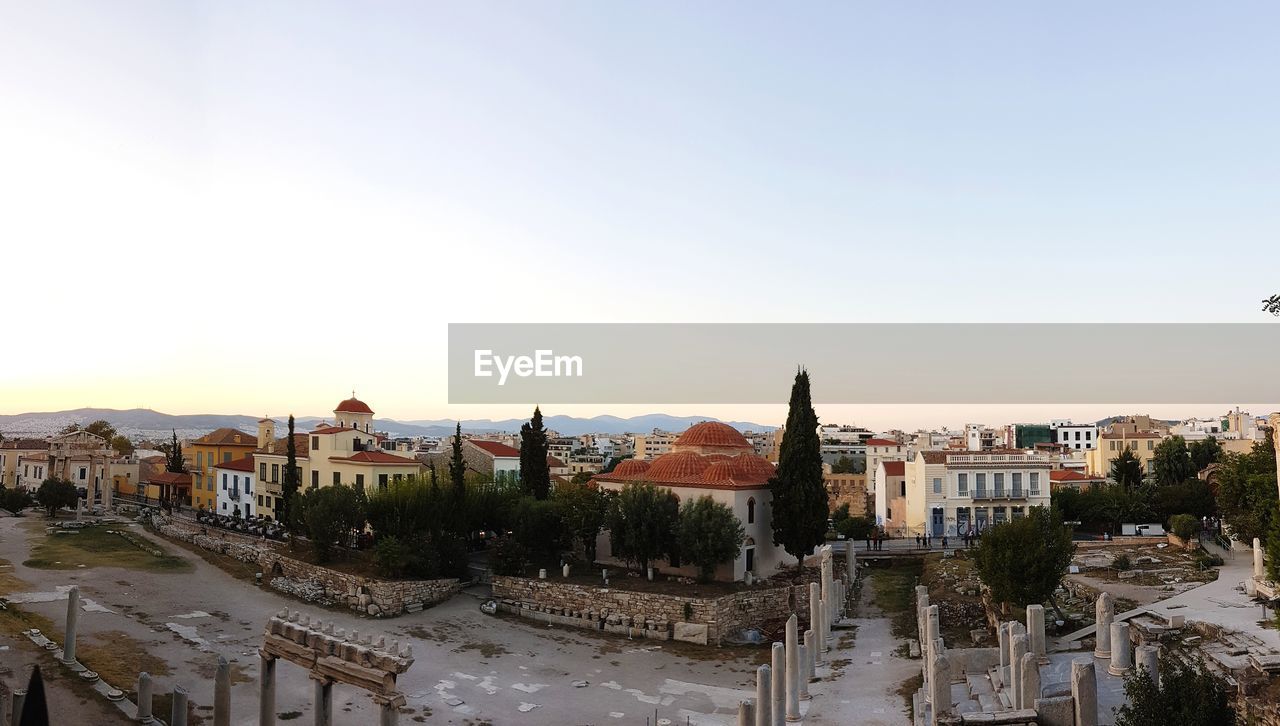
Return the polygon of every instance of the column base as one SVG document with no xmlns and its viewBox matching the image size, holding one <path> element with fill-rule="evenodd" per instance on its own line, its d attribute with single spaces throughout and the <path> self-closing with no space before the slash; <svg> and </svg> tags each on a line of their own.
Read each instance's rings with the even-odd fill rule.
<svg viewBox="0 0 1280 726">
<path fill-rule="evenodd" d="M 1132 671 L 1132 667 L 1123 667 L 1119 668 L 1114 666 L 1109 666 L 1107 671 L 1110 675 L 1120 677 L 1126 676 Z"/>
<path fill-rule="evenodd" d="M 1096 650 L 1092 653 L 1094 657 L 1099 659 L 1110 660 L 1111 654 L 1109 650 L 1106 651 Z"/>
</svg>

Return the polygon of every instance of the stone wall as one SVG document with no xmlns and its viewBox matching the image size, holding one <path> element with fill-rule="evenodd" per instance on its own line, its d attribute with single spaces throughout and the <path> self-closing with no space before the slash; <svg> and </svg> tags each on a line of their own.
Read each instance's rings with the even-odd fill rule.
<svg viewBox="0 0 1280 726">
<path fill-rule="evenodd" d="M 316 565 L 288 556 L 284 547 L 268 541 L 236 533 L 213 529 L 157 515 L 152 518 L 152 524 L 162 535 L 190 543 L 212 552 L 257 565 L 268 582 L 282 577 L 286 580 L 273 584 L 276 588 L 307 600 L 327 604 L 341 603 L 352 609 L 374 616 L 394 616 L 406 612 L 416 612 L 447 599 L 460 590 L 459 581 L 450 579 L 393 581 L 346 573 Z"/>
<path fill-rule="evenodd" d="M 789 597 L 794 591 L 795 609 L 804 630 L 808 620 L 808 584 L 794 586 L 768 584 L 717 597 L 694 597 L 583 585 L 550 578 L 545 580 L 510 576 L 493 576 L 493 594 L 504 611 L 543 621 L 645 638 L 675 639 L 704 644 L 719 644 L 732 634 L 747 628 L 764 628 L 769 624 L 786 620 L 793 611 Z"/>
</svg>

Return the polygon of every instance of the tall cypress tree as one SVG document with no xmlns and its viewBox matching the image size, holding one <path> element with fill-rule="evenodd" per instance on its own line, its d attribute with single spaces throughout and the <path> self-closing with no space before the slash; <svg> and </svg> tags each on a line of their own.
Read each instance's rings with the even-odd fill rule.
<svg viewBox="0 0 1280 726">
<path fill-rule="evenodd" d="M 827 527 L 828 501 L 824 483 L 817 418 L 812 406 L 808 372 L 802 369 L 797 372 L 792 389 L 786 426 L 780 449 L 777 469 L 769 484 L 772 497 L 771 510 L 771 524 L 774 544 L 781 546 L 798 560 L 797 578 L 802 570 L 804 557 L 812 553 L 813 549 L 824 542 Z"/>
<path fill-rule="evenodd" d="M 186 471 L 185 462 L 176 434 L 176 428 L 172 433 L 172 439 L 169 451 L 166 460 L 166 471 L 173 473 L 181 473 Z"/>
<path fill-rule="evenodd" d="M 450 477 L 455 493 L 465 493 L 465 462 L 462 452 L 462 440 L 460 424 L 458 421 L 452 447 L 452 451 L 449 466 Z"/>
<path fill-rule="evenodd" d="M 297 494 L 300 484 L 300 472 L 297 465 L 297 457 L 295 437 L 295 420 L 292 414 L 288 417 L 288 435 L 286 445 L 286 461 L 282 491 L 281 503 L 276 512 L 277 521 L 292 531 L 292 517 L 290 517 L 290 508 Z"/>
<path fill-rule="evenodd" d="M 531 493 L 539 500 L 547 499 L 550 492 L 550 476 L 548 462 L 548 440 L 539 406 L 535 408 L 531 421 L 521 426 L 520 465 L 520 477 L 524 492 Z"/>
</svg>

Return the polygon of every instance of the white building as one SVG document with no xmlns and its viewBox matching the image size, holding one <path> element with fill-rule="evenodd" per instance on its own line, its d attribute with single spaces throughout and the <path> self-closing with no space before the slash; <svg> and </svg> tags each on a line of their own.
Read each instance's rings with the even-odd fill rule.
<svg viewBox="0 0 1280 726">
<path fill-rule="evenodd" d="M 1099 432 L 1096 424 L 1074 424 L 1069 420 L 1052 420 L 1050 426 L 1054 443 L 1061 445 L 1072 450 L 1089 450 L 1096 447 Z"/>
<path fill-rule="evenodd" d="M 240 459 L 215 466 L 216 506 L 216 513 L 226 516 L 237 516 L 246 517 L 254 516 L 258 510 L 257 503 L 262 494 L 257 491 L 254 472 L 254 457 L 250 454 Z"/>
<path fill-rule="evenodd" d="M 520 465 L 520 453 L 518 449 L 496 441 L 476 439 L 464 439 L 464 458 L 468 454 L 465 450 L 469 448 L 488 460 L 489 466 L 476 467 L 481 471 L 492 474 L 495 481 L 515 481 L 519 479 Z M 555 458 L 560 458 L 555 455 L 549 455 Z"/>
<path fill-rule="evenodd" d="M 934 536 L 954 536 L 1024 516 L 1030 506 L 1049 506 L 1051 459 L 1038 453 L 1018 450 L 993 450 L 981 452 L 955 451 L 920 451 L 907 466 L 907 527 Z"/>
</svg>

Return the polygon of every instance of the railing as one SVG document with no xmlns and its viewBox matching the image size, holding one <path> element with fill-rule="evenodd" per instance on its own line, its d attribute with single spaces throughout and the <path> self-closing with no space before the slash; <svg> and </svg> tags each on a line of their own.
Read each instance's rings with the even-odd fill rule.
<svg viewBox="0 0 1280 726">
<path fill-rule="evenodd" d="M 985 490 L 975 490 L 973 494 L 972 499 L 976 501 L 986 500 L 991 501 L 997 500 L 1001 501 L 1020 500 L 1025 500 L 1029 496 L 1025 490 L 995 490 L 991 491 Z"/>
</svg>

